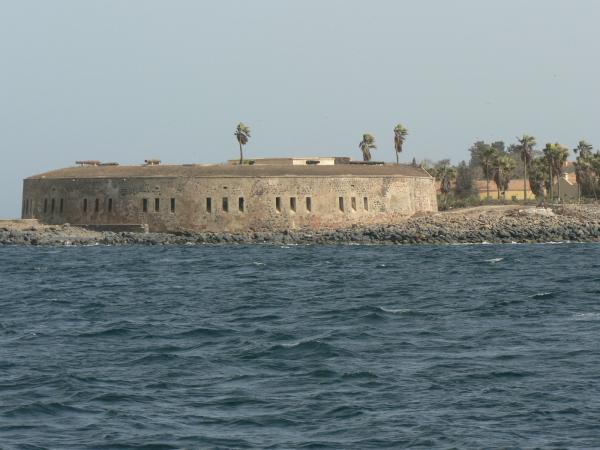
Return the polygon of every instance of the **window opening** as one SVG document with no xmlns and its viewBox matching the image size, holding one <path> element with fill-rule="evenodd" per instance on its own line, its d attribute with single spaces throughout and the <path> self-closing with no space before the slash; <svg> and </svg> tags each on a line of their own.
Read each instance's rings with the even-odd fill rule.
<svg viewBox="0 0 600 450">
<path fill-rule="evenodd" d="M 281 197 L 276 197 L 275 202 L 275 204 L 277 212 L 281 212 Z"/>
<path fill-rule="evenodd" d="M 340 211 L 344 211 L 344 199 L 343 197 L 339 197 L 338 199 L 338 203 L 339 209 Z"/>
<path fill-rule="evenodd" d="M 351 199 L 351 206 L 353 211 L 356 211 L 357 209 L 356 199 L 357 198 L 353 197 Z"/>
<path fill-rule="evenodd" d="M 369 206 L 368 199 L 369 198 L 365 197 L 363 199 L 364 206 L 364 210 L 368 211 L 369 210 Z"/>
<path fill-rule="evenodd" d="M 240 212 L 244 212 L 245 208 L 244 199 L 243 197 L 239 197 L 238 202 L 238 208 Z"/>
<path fill-rule="evenodd" d="M 222 208 L 223 212 L 228 212 L 228 199 L 227 197 L 223 197 L 222 200 Z"/>
<path fill-rule="evenodd" d="M 206 212 L 211 213 L 212 211 L 212 200 L 209 196 L 209 198 L 206 198 Z"/>
<path fill-rule="evenodd" d="M 55 200 L 53 197 L 51 200 L 51 213 L 54 213 L 55 209 Z"/>
<path fill-rule="evenodd" d="M 95 211 L 96 213 L 99 212 L 99 199 L 96 198 L 95 201 Z"/>
<path fill-rule="evenodd" d="M 171 213 L 175 213 L 176 204 L 176 200 L 175 198 L 171 198 L 170 201 L 170 211 Z"/>
<path fill-rule="evenodd" d="M 290 207 L 291 211 L 296 212 L 296 197 L 290 197 Z"/>
<path fill-rule="evenodd" d="M 145 197 L 142 201 L 142 208 L 144 213 L 147 213 L 148 211 L 148 199 L 146 198 Z"/>
<path fill-rule="evenodd" d="M 311 212 L 312 210 L 312 202 L 311 197 L 306 197 L 306 207 L 307 211 Z"/>
<path fill-rule="evenodd" d="M 159 198 L 155 198 L 154 204 L 154 208 L 155 212 L 159 212 L 160 210 L 160 200 Z"/>
<path fill-rule="evenodd" d="M 112 212 L 113 202 L 112 198 L 109 198 L 108 201 L 108 211 L 109 213 Z"/>
<path fill-rule="evenodd" d="M 59 212 L 62 213 L 63 213 L 64 209 L 64 199 L 62 198 L 60 199 L 59 208 Z"/>
</svg>

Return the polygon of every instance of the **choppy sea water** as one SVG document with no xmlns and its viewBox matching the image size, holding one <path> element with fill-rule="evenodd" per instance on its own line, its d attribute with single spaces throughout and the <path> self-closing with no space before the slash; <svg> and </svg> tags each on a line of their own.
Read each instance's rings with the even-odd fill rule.
<svg viewBox="0 0 600 450">
<path fill-rule="evenodd" d="M 308 246 L 0 248 L 0 449 L 392 448 L 599 448 L 600 440 L 600 244 L 563 244 L 555 245 L 391 246 Z"/>
</svg>

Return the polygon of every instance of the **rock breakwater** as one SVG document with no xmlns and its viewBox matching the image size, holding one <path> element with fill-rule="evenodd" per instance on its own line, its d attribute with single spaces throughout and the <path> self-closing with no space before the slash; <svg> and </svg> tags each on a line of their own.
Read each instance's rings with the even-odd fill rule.
<svg viewBox="0 0 600 450">
<path fill-rule="evenodd" d="M 552 209 L 531 208 L 523 209 L 516 206 L 500 207 L 480 207 L 415 217 L 390 225 L 371 227 L 355 227 L 338 230 L 293 230 L 281 232 L 258 231 L 235 234 L 227 233 L 197 233 L 184 231 L 174 234 L 161 233 L 99 232 L 72 226 L 48 226 L 5 221 L 0 224 L 0 245 L 177 245 L 210 244 L 425 244 L 494 243 L 531 243 L 565 241 L 578 242 L 600 242 L 600 206 L 590 205 L 570 205 Z"/>
</svg>

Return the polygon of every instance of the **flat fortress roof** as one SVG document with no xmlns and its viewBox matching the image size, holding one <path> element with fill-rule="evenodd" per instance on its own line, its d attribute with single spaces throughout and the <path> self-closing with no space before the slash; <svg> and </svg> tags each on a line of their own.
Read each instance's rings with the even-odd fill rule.
<svg viewBox="0 0 600 450">
<path fill-rule="evenodd" d="M 337 177 L 352 176 L 384 176 L 431 177 L 423 168 L 406 165 L 389 164 L 381 165 L 344 164 L 334 165 L 307 165 L 303 166 L 295 165 L 244 165 L 240 166 L 230 165 L 160 165 L 138 166 L 88 166 L 64 168 L 28 177 L 27 179 L 112 178 L 180 177 L 184 178 L 205 177 L 274 177 L 333 176 Z"/>
</svg>

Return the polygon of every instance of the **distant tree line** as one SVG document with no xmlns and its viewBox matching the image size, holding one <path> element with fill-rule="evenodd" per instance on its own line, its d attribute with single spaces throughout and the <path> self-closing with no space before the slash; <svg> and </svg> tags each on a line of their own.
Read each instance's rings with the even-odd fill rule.
<svg viewBox="0 0 600 450">
<path fill-rule="evenodd" d="M 508 189 L 510 181 L 516 179 L 523 179 L 523 198 L 527 200 L 529 192 L 537 198 L 553 199 L 561 196 L 559 180 L 563 173 L 570 150 L 559 143 L 548 143 L 541 149 L 536 149 L 537 143 L 535 137 L 525 134 L 507 147 L 503 141 L 496 141 L 489 143 L 482 141 L 477 141 L 469 148 L 470 158 L 468 162 L 463 161 L 454 167 L 447 159 L 436 162 L 424 160 L 419 164 L 429 171 L 439 182 L 439 188 L 445 202 L 449 195 L 462 199 L 479 195 L 475 185 L 476 180 L 483 179 L 486 183 L 486 197 L 490 200 L 490 191 L 495 188 L 498 198 Z M 594 151 L 592 145 L 585 141 L 581 141 L 572 151 L 577 156 L 573 166 L 581 196 L 597 199 L 600 188 L 600 150 Z"/>
</svg>

